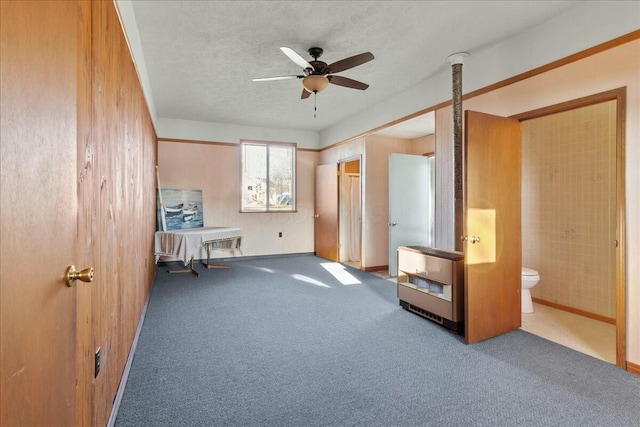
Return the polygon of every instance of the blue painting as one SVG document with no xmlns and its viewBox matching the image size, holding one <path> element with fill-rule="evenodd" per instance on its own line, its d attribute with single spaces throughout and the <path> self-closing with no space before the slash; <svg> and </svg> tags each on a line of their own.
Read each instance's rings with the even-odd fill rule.
<svg viewBox="0 0 640 427">
<path fill-rule="evenodd" d="M 203 227 L 203 203 L 202 190 L 168 189 L 163 188 L 160 193 L 162 202 L 158 204 L 163 206 L 163 211 L 158 210 L 161 216 L 164 212 L 164 219 L 166 226 L 166 230 L 175 230 L 197 228 Z M 160 217 L 159 228 L 162 229 L 162 217 Z"/>
</svg>

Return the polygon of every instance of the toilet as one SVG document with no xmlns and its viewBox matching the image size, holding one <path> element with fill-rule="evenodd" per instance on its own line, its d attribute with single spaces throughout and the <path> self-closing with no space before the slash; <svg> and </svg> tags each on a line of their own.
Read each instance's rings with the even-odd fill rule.
<svg viewBox="0 0 640 427">
<path fill-rule="evenodd" d="M 522 273 L 521 280 L 522 284 L 521 299 L 522 300 L 521 307 L 521 313 L 532 313 L 534 312 L 531 294 L 530 289 L 534 287 L 538 283 L 540 279 L 538 272 L 532 269 L 526 268 L 522 268 Z"/>
</svg>

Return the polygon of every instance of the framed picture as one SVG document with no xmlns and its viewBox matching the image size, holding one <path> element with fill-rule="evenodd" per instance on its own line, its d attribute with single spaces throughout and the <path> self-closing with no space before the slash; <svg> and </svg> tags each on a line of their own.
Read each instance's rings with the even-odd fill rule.
<svg viewBox="0 0 640 427">
<path fill-rule="evenodd" d="M 158 205 L 159 227 L 161 231 L 197 228 L 203 227 L 203 203 L 202 190 L 176 189 L 171 189 L 161 188 L 159 196 Z M 162 224 L 166 224 L 166 230 L 162 230 Z"/>
</svg>

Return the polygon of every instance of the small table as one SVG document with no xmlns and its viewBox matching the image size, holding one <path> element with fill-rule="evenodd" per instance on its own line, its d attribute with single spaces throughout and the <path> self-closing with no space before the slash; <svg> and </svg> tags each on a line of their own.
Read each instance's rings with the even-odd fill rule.
<svg viewBox="0 0 640 427">
<path fill-rule="evenodd" d="M 207 268 L 230 268 L 226 265 L 215 265 L 210 263 L 210 257 L 211 249 L 228 249 L 233 251 L 240 250 L 241 242 L 243 236 L 241 228 L 229 227 L 203 227 L 197 228 L 180 230 L 160 231 L 155 232 L 155 247 L 154 251 L 156 264 L 161 256 L 169 256 L 179 258 L 183 260 L 185 266 L 190 265 L 190 269 L 176 270 L 170 270 L 169 273 L 179 273 L 190 272 L 199 278 L 199 274 L 194 267 L 194 258 L 196 254 L 204 244 L 207 250 Z"/>
</svg>

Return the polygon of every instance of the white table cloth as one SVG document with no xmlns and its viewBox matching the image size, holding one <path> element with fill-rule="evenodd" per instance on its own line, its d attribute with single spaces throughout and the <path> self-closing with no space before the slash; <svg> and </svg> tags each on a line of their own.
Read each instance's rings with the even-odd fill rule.
<svg viewBox="0 0 640 427">
<path fill-rule="evenodd" d="M 216 248 L 240 249 L 241 241 L 243 236 L 241 228 L 229 227 L 203 227 L 197 228 L 180 230 L 160 231 L 155 232 L 155 247 L 154 251 L 157 264 L 160 256 L 169 256 L 181 259 L 186 266 L 199 251 L 203 245 L 207 245 L 207 249 Z M 222 244 L 229 241 L 227 245 Z"/>
</svg>

